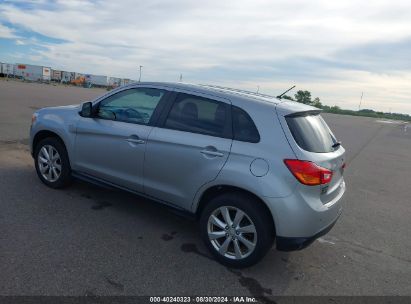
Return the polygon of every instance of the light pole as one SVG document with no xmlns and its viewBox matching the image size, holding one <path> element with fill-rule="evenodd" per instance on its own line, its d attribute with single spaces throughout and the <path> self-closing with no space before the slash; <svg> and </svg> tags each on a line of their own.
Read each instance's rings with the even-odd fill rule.
<svg viewBox="0 0 411 304">
<path fill-rule="evenodd" d="M 141 82 L 141 77 L 142 67 L 144 66 L 140 65 L 139 68 L 139 82 Z"/>
<path fill-rule="evenodd" d="M 363 97 L 363 92 L 362 92 L 359 105 L 358 111 L 360 111 Z"/>
</svg>

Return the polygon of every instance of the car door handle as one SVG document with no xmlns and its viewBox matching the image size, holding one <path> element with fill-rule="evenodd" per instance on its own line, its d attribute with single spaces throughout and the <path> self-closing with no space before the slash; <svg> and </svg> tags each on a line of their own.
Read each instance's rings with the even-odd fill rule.
<svg viewBox="0 0 411 304">
<path fill-rule="evenodd" d="M 212 156 L 219 157 L 223 157 L 224 155 L 223 153 L 216 151 L 215 151 L 204 149 L 205 150 L 201 150 L 200 153 L 204 154 L 202 155 Z"/>
<path fill-rule="evenodd" d="M 140 139 L 137 137 L 129 137 L 131 138 L 127 138 L 126 141 L 130 143 L 137 144 L 144 144 L 145 142 L 144 140 Z"/>
</svg>

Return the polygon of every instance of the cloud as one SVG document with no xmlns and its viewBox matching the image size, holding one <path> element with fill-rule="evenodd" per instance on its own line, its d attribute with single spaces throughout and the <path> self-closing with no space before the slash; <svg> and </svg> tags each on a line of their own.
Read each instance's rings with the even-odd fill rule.
<svg viewBox="0 0 411 304">
<path fill-rule="evenodd" d="M 353 108 L 362 90 L 374 90 L 366 94 L 382 108 L 387 101 L 386 91 L 377 88 L 387 83 L 390 95 L 403 111 L 411 112 L 410 101 L 401 93 L 409 86 L 404 82 L 410 79 L 411 67 L 407 56 L 410 52 L 411 2 L 402 0 L 362 2 L 355 1 L 295 0 L 264 1 L 228 0 L 193 1 L 189 0 L 161 1 L 157 0 L 145 1 L 126 0 L 120 1 L 98 0 L 89 1 L 69 0 L 29 2 L 20 1 L 7 1 L 0 7 L 0 20 L 4 20 L 26 38 L 18 40 L 34 46 L 30 54 L 39 63 L 61 69 L 134 78 L 138 78 L 138 66 L 143 65 L 143 80 L 176 81 L 181 73 L 186 81 L 225 84 L 253 89 L 258 85 L 268 93 L 276 94 L 295 82 L 330 104 L 344 103 Z"/>
<path fill-rule="evenodd" d="M 349 62 L 359 70 L 366 70 L 381 73 L 395 71 L 411 71 L 411 61 L 409 60 L 411 52 L 411 32 L 409 36 L 400 41 L 377 42 L 362 44 L 349 48 L 340 50 L 334 55 L 341 63 Z"/>
<path fill-rule="evenodd" d="M 9 28 L 10 27 L 5 26 L 0 23 L 0 38 L 12 39 L 17 38 L 17 37 L 14 32 L 13 29 Z"/>
</svg>

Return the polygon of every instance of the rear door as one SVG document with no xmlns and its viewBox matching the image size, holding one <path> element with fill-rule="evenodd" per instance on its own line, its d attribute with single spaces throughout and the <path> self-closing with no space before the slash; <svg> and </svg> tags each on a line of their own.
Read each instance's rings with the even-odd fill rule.
<svg viewBox="0 0 411 304">
<path fill-rule="evenodd" d="M 322 167 L 329 169 L 333 172 L 332 179 L 329 184 L 319 186 L 321 201 L 325 204 L 330 202 L 339 195 L 343 193 L 344 182 L 343 177 L 343 173 L 345 162 L 345 151 L 321 116 L 319 111 L 311 111 L 299 112 L 285 115 L 284 119 L 286 126 L 283 127 L 289 140 L 290 144 L 298 159 L 311 161 Z"/>
<path fill-rule="evenodd" d="M 231 110 L 231 104 L 228 100 L 212 98 L 205 95 L 200 96 L 186 93 L 178 93 L 174 102 L 170 103 L 169 108 L 165 112 L 159 127 L 155 127 L 148 137 L 144 167 L 144 186 L 146 194 L 173 204 L 185 209 L 189 210 L 196 193 L 201 186 L 215 179 L 227 160 L 231 147 L 232 139 Z"/>
<path fill-rule="evenodd" d="M 154 88 L 139 87 L 123 90 L 109 96 L 98 103 L 95 116 L 91 118 L 80 117 L 76 130 L 76 138 L 74 168 L 78 172 L 92 176 L 138 192 L 143 192 L 143 166 L 146 141 L 163 103 L 168 94 L 166 90 Z"/>
</svg>

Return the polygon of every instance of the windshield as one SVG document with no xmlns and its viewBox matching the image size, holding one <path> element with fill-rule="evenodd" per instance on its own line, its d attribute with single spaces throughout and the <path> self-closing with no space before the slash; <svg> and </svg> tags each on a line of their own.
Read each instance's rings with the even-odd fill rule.
<svg viewBox="0 0 411 304">
<path fill-rule="evenodd" d="M 323 119 L 319 114 L 313 115 L 297 116 L 293 116 L 285 117 L 290 130 L 297 144 L 303 149 L 310 152 L 323 153 L 332 152 L 336 149 L 338 149 L 338 145 L 334 146 L 337 142 L 332 132 L 326 123 Z"/>
</svg>

